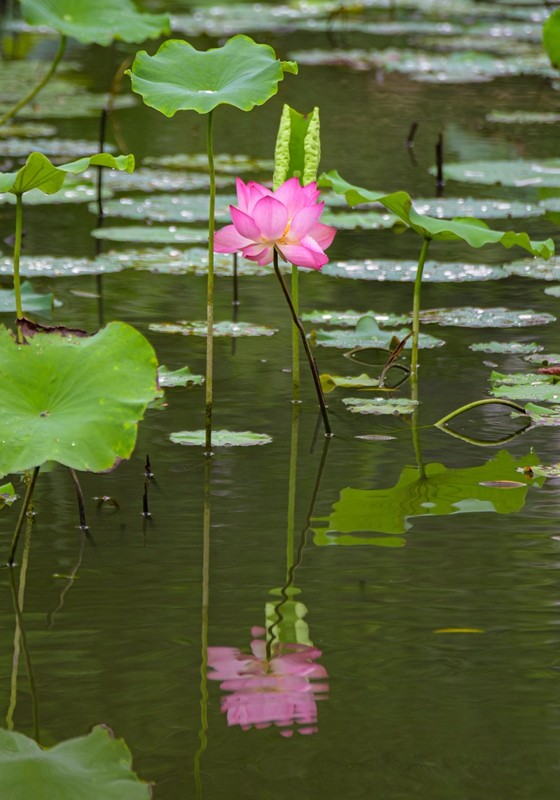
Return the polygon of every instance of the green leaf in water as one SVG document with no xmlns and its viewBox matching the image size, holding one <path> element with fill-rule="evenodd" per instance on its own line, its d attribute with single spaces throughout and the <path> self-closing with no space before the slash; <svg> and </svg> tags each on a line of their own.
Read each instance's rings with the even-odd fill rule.
<svg viewBox="0 0 560 800">
<path fill-rule="evenodd" d="M 366 317 L 373 318 L 378 325 L 392 327 L 408 323 L 411 319 L 411 315 L 403 315 L 380 313 L 373 311 L 362 311 L 360 312 L 352 310 L 343 311 L 329 310 L 315 310 L 310 312 L 302 313 L 300 317 L 302 321 L 318 324 L 334 325 L 342 327 L 355 327 L 361 318 Z"/>
<path fill-rule="evenodd" d="M 502 374 L 494 371 L 490 378 L 492 385 L 491 394 L 496 397 L 507 398 L 514 400 L 531 400 L 550 402 L 560 402 L 560 385 L 552 375 L 523 373 Z"/>
<path fill-rule="evenodd" d="M 213 333 L 214 337 L 229 337 L 236 338 L 246 336 L 254 337 L 259 336 L 270 336 L 277 333 L 277 329 L 266 326 L 243 322 L 220 321 L 214 324 L 213 329 Z M 174 323 L 154 323 L 149 325 L 150 330 L 157 333 L 202 336 L 207 336 L 207 326 L 206 321 L 181 321 Z"/>
<path fill-rule="evenodd" d="M 0 730 L 0 766 L 4 795 L 11 800 L 39 800 L 46 798 L 61 800 L 147 800 L 151 797 L 150 786 L 139 779 L 132 769 L 132 757 L 123 739 L 115 739 L 107 727 L 98 725 L 86 736 L 68 740 L 49 748 L 43 748 L 32 739 L 15 731 Z"/>
<path fill-rule="evenodd" d="M 208 197 L 204 195 L 196 195 L 166 194 L 164 195 L 152 195 L 147 198 L 138 198 L 126 197 L 113 200 L 104 204 L 104 212 L 107 217 L 119 217 L 137 220 L 145 219 L 158 222 L 177 222 L 190 223 L 208 220 Z M 216 221 L 224 221 L 230 218 L 229 206 L 238 202 L 235 196 L 216 197 L 215 217 Z M 89 209 L 96 214 L 98 205 L 94 204 Z"/>
<path fill-rule="evenodd" d="M 560 257 L 554 256 L 546 261 L 539 258 L 532 258 L 517 260 L 504 265 L 503 268 L 506 274 L 512 275 L 516 275 L 539 280 L 556 281 L 560 280 Z"/>
<path fill-rule="evenodd" d="M 382 415 L 391 415 L 395 416 L 408 415 L 413 413 L 418 405 L 417 401 L 407 398 L 397 398 L 375 397 L 373 398 L 344 398 L 342 401 L 351 413 Z"/>
<path fill-rule="evenodd" d="M 560 9 L 553 11 L 543 26 L 543 45 L 553 67 L 560 69 Z"/>
<path fill-rule="evenodd" d="M 106 227 L 93 230 L 92 234 L 95 238 L 104 240 L 145 243 L 178 244 L 202 243 L 208 240 L 208 229 L 191 229 L 187 227 L 180 227 L 172 225 L 167 227 L 161 226 L 138 226 Z"/>
<path fill-rule="evenodd" d="M 80 338 L 49 333 L 37 333 L 24 345 L 15 344 L 9 331 L 0 328 L 0 475 L 18 472 L 54 461 L 76 469 L 99 472 L 111 469 L 121 460 L 130 457 L 136 441 L 137 423 L 142 417 L 147 404 L 157 395 L 155 354 L 149 342 L 131 326 L 113 321 L 96 335 Z"/>
<path fill-rule="evenodd" d="M 11 482 L 0 486 L 0 510 L 6 506 L 10 506 L 16 501 L 17 497 L 15 490 Z"/>
<path fill-rule="evenodd" d="M 247 36 L 237 35 L 228 40 L 223 47 L 200 52 L 187 42 L 179 40 L 169 40 L 163 43 L 155 55 L 150 57 L 144 50 L 137 54 L 131 69 L 126 71 L 131 77 L 133 90 L 142 96 L 145 104 L 156 109 L 166 116 L 171 117 L 179 110 L 193 110 L 204 115 L 221 104 L 232 105 L 247 112 L 257 105 L 262 105 L 278 91 L 278 84 L 284 77 L 285 72 L 297 73 L 297 66 L 292 62 L 280 62 L 272 48 L 267 45 L 257 44 Z"/>
<path fill-rule="evenodd" d="M 21 294 L 22 304 L 25 308 L 27 312 L 35 312 L 50 317 L 54 306 L 59 307 L 63 304 L 57 300 L 55 305 L 54 297 L 52 293 L 44 294 L 36 294 L 33 290 L 31 283 L 25 281 L 21 286 Z M 13 289 L 0 290 L 0 313 L 14 313 L 16 309 L 15 293 Z"/>
<path fill-rule="evenodd" d="M 239 154 L 226 154 L 222 153 L 214 155 L 214 165 L 216 173 L 223 173 L 236 176 L 240 174 L 264 172 L 268 173 L 274 169 L 274 161 L 267 159 L 258 159 L 250 156 Z M 208 161 L 206 153 L 193 153 L 144 158 L 144 163 L 151 166 L 180 170 L 188 170 L 208 173 Z"/>
<path fill-rule="evenodd" d="M 507 342 L 493 342 L 486 342 L 476 343 L 469 345 L 470 349 L 476 352 L 509 354 L 522 355 L 535 353 L 545 348 L 535 342 L 529 343 L 511 341 Z"/>
<path fill-rule="evenodd" d="M 556 406 L 544 407 L 530 402 L 525 405 L 525 411 L 530 417 L 533 424 L 539 426 L 560 426 L 560 406 Z"/>
<path fill-rule="evenodd" d="M 551 365 L 560 365 L 560 353 L 556 354 L 547 353 L 545 354 L 533 354 L 525 356 L 524 360 L 528 362 L 547 367 Z"/>
<path fill-rule="evenodd" d="M 395 331 L 381 330 L 374 317 L 364 316 L 358 322 L 354 330 L 331 330 L 319 329 L 313 333 L 313 339 L 318 346 L 333 347 L 349 350 L 356 348 L 369 348 L 374 347 L 389 348 L 395 338 L 402 341 L 410 332 L 407 328 Z M 438 347 L 444 344 L 442 340 L 420 333 L 419 340 L 419 347 L 424 348 Z M 411 344 L 410 339 L 405 346 L 410 348 Z"/>
<path fill-rule="evenodd" d="M 557 321 L 553 315 L 542 312 L 536 312 L 530 309 L 526 310 L 510 310 L 503 308 L 485 308 L 466 307 L 451 309 L 428 309 L 420 312 L 420 318 L 423 323 L 433 323 L 443 326 L 482 328 L 496 328 L 525 327 L 542 325 Z"/>
<path fill-rule="evenodd" d="M 405 282 L 414 282 L 417 270 L 417 261 L 410 260 L 366 259 L 362 260 L 331 261 L 322 268 L 322 275 L 334 277 L 367 280 Z M 499 266 L 480 264 L 450 263 L 439 263 L 432 261 L 427 261 L 424 267 L 422 278 L 422 282 L 433 282 L 458 283 L 472 281 L 496 280 L 505 278 L 507 274 L 505 270 Z"/>
<path fill-rule="evenodd" d="M 335 376 L 325 373 L 320 375 L 321 386 L 324 394 L 330 393 L 337 388 L 369 389 L 374 388 L 379 386 L 379 380 L 370 377 L 364 373 L 358 376 L 349 377 Z"/>
<path fill-rule="evenodd" d="M 22 14 L 27 23 L 34 26 L 45 26 L 53 29 L 62 35 L 76 39 L 83 44 L 96 44 L 107 46 L 116 40 L 138 44 L 148 39 L 154 39 L 171 32 L 169 17 L 165 14 L 151 14 L 138 12 L 132 0 L 95 0 L 95 4 L 88 0 L 20 0 Z"/>
<path fill-rule="evenodd" d="M 42 256 L 23 256 L 20 261 L 20 274 L 29 277 L 37 276 L 54 277 L 71 277 L 83 275 L 96 275 L 122 271 L 126 266 L 117 260 L 102 256 L 94 260 L 82 258 Z M 0 258 L 0 275 L 13 275 L 13 258 Z"/>
<path fill-rule="evenodd" d="M 444 176 L 446 181 L 452 180 L 477 184 L 519 187 L 560 187 L 560 159 L 532 160 L 509 160 L 480 161 L 449 163 L 444 166 Z M 435 168 L 431 167 L 430 172 L 435 175 Z"/>
<path fill-rule="evenodd" d="M 560 285 L 555 285 L 557 286 L 550 286 L 552 287 L 545 288 L 544 293 L 550 296 L 556 297 L 556 298 L 560 297 Z"/>
<path fill-rule="evenodd" d="M 190 368 L 186 366 L 176 370 L 170 370 L 164 365 L 160 365 L 158 369 L 158 382 L 161 388 L 169 388 L 178 386 L 197 385 L 202 385 L 204 382 L 204 376 L 191 373 Z"/>
<path fill-rule="evenodd" d="M 248 431 L 239 432 L 235 432 L 223 430 L 212 431 L 212 447 L 248 446 L 270 444 L 273 438 L 266 434 L 261 434 Z M 173 443 L 184 445 L 201 446 L 205 446 L 205 430 L 197 431 L 186 431 L 171 433 L 169 437 Z"/>
<path fill-rule="evenodd" d="M 552 112 L 510 111 L 512 112 L 496 111 L 498 110 L 487 113 L 486 118 L 487 122 L 495 124 L 509 124 L 514 125 L 518 124 L 523 125 L 527 124 L 531 125 L 536 124 L 555 124 L 560 122 L 560 114 Z"/>
</svg>

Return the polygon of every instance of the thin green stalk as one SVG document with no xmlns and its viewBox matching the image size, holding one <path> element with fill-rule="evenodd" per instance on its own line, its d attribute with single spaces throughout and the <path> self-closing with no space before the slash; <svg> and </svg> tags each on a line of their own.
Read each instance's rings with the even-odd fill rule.
<svg viewBox="0 0 560 800">
<path fill-rule="evenodd" d="M 41 80 L 17 103 L 0 117 L 0 127 L 11 119 L 39 93 L 50 80 L 62 58 L 66 49 L 67 39 L 65 35 L 61 35 L 59 47 L 51 65 Z"/>
<path fill-rule="evenodd" d="M 424 239 L 419 258 L 414 286 L 413 307 L 413 328 L 411 366 L 411 377 L 417 376 L 418 362 L 418 347 L 420 324 L 420 311 L 421 293 L 422 275 L 431 239 Z"/>
<path fill-rule="evenodd" d="M 21 647 L 22 631 L 19 617 L 16 612 L 16 621 L 14 637 L 14 646 L 11 677 L 10 684 L 10 696 L 9 705 L 6 714 L 6 726 L 8 730 L 14 731 L 14 717 L 17 701 L 17 688 Z M 28 518 L 24 539 L 23 551 L 20 572 L 19 584 L 16 598 L 15 585 L 12 580 L 14 572 L 10 571 L 11 584 L 13 604 L 15 610 L 18 606 L 20 611 L 23 614 L 27 570 L 28 568 L 32 525 L 30 524 L 32 520 Z"/>
<path fill-rule="evenodd" d="M 510 400 L 502 399 L 486 398 L 465 405 L 453 411 L 434 423 L 434 427 L 442 428 L 452 419 L 461 414 L 479 406 L 491 404 L 502 405 L 510 407 L 523 414 L 527 413 L 524 407 Z"/>
<path fill-rule="evenodd" d="M 22 238 L 23 210 L 23 195 L 19 192 L 16 196 L 16 218 L 13 263 L 13 279 L 16 308 L 16 321 L 22 319 L 23 313 L 21 295 L 20 268 L 20 262 Z M 18 342 L 23 344 L 23 336 L 18 326 L 17 331 Z"/>
<path fill-rule="evenodd" d="M 278 259 L 278 254 L 275 248 L 273 256 L 274 260 L 273 264 L 275 273 L 281 286 L 282 290 L 291 312 L 293 322 L 299 332 L 310 367 L 321 411 L 326 436 L 330 437 L 333 435 L 327 412 L 318 370 L 315 360 L 311 352 L 304 328 L 296 312 L 289 292 L 287 288 L 279 268 Z"/>
<path fill-rule="evenodd" d="M 215 205 L 216 187 L 213 148 L 213 111 L 208 113 L 207 138 L 207 151 L 210 185 L 209 212 L 208 274 L 207 279 L 207 335 L 206 358 L 205 405 L 205 454 L 209 457 L 212 453 L 212 416 L 213 394 L 213 336 L 214 314 L 214 253 Z"/>
<path fill-rule="evenodd" d="M 205 467 L 204 503 L 203 524 L 203 550 L 202 583 L 201 641 L 200 694 L 200 713 L 199 746 L 194 757 L 194 774 L 196 790 L 196 800 L 202 800 L 201 758 L 207 747 L 208 717 L 208 704 L 209 698 L 207 684 L 208 660 L 209 593 L 210 589 L 210 532 L 211 528 L 210 487 L 210 463 L 207 459 Z"/>
<path fill-rule="evenodd" d="M 292 323 L 292 367 L 293 389 L 293 398 L 294 402 L 299 401 L 300 393 L 300 361 L 299 338 L 299 332 L 296 325 Z M 299 274 L 297 266 L 292 265 L 291 280 L 291 298 L 297 316 L 299 317 Z"/>
<path fill-rule="evenodd" d="M 7 566 L 12 567 L 14 566 L 15 555 L 21 531 L 24 525 L 31 502 L 36 482 L 39 474 L 40 466 L 35 467 L 31 476 L 29 479 L 24 499 L 14 533 L 10 553 L 7 564 Z"/>
</svg>

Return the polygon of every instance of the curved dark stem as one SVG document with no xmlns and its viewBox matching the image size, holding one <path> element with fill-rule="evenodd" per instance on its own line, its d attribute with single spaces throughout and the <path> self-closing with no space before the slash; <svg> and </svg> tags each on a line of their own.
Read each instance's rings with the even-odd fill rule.
<svg viewBox="0 0 560 800">
<path fill-rule="evenodd" d="M 69 471 L 76 490 L 80 523 L 80 529 L 85 532 L 89 531 L 89 527 L 87 524 L 85 513 L 84 497 L 78 477 L 75 470 L 69 467 Z"/>
<path fill-rule="evenodd" d="M 10 552 L 7 564 L 8 567 L 13 567 L 18 543 L 27 515 L 28 510 L 31 503 L 33 493 L 37 479 L 40 470 L 40 466 L 35 467 L 28 483 L 26 492 L 20 513 L 13 536 Z"/>
<path fill-rule="evenodd" d="M 436 156 L 436 166 L 437 170 L 436 183 L 436 197 L 439 198 L 443 197 L 445 185 L 444 172 L 443 174 L 444 152 L 443 133 L 440 132 L 435 148 Z"/>
<path fill-rule="evenodd" d="M 77 560 L 68 576 L 67 580 L 59 595 L 59 600 L 57 604 L 47 615 L 47 628 L 50 629 L 54 626 L 54 616 L 63 608 L 64 604 L 65 596 L 75 581 L 76 575 L 81 565 L 87 536 L 84 531 L 84 534 L 81 538 L 79 551 Z"/>
<path fill-rule="evenodd" d="M 145 472 L 145 476 L 143 498 L 143 516 L 146 518 L 151 518 L 151 514 L 149 510 L 149 504 L 148 500 L 149 490 L 150 485 L 154 476 L 151 470 L 151 464 L 150 459 L 148 454 L 146 457 Z"/>
<path fill-rule="evenodd" d="M 311 352 L 308 340 L 303 326 L 294 308 L 290 294 L 286 286 L 279 268 L 277 251 L 274 249 L 274 269 L 291 312 L 293 321 L 299 332 L 310 367 L 321 411 L 326 436 L 330 437 L 333 435 L 328 416 L 316 362 Z"/>
</svg>

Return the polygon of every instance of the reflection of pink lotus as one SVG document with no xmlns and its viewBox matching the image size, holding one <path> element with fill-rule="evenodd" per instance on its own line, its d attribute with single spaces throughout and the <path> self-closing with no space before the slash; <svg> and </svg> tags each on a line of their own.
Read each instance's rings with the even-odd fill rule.
<svg viewBox="0 0 560 800">
<path fill-rule="evenodd" d="M 267 660 L 266 645 L 264 639 L 254 639 L 251 644 L 252 655 L 245 655 L 235 648 L 208 647 L 208 664 L 214 671 L 208 674 L 210 679 L 221 681 L 221 689 L 230 693 L 222 698 L 222 711 L 227 714 L 228 726 L 239 725 L 244 731 L 252 727 L 265 728 L 273 724 L 280 726 L 282 735 L 290 737 L 295 729 L 303 735 L 317 732 L 317 700 L 323 699 L 328 689 L 328 683 L 314 683 L 315 678 L 323 680 L 328 677 L 325 668 L 315 662 L 321 655 L 321 651 L 308 645 L 275 643 L 271 658 Z M 263 635 L 264 629 L 253 628 L 252 635 Z"/>
</svg>

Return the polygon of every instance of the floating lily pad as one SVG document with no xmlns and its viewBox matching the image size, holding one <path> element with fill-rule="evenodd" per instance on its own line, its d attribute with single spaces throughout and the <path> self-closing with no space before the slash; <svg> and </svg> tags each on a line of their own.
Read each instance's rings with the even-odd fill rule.
<svg viewBox="0 0 560 800">
<path fill-rule="evenodd" d="M 555 281 L 560 281 L 560 257 L 553 255 L 550 259 L 546 260 L 539 258 L 530 258 L 517 260 L 503 265 L 504 272 L 509 275 L 517 275 L 540 280 Z"/>
<path fill-rule="evenodd" d="M 555 285 L 557 286 L 550 286 L 552 287 L 545 288 L 544 293 L 550 296 L 556 297 L 556 298 L 560 297 L 560 285 Z"/>
<path fill-rule="evenodd" d="M 538 217 L 544 213 L 544 207 L 537 204 L 519 201 L 505 200 L 462 198 L 420 199 L 414 198 L 413 205 L 420 214 L 426 214 L 441 219 L 450 219 L 454 217 L 475 217 L 481 219 L 503 219 Z"/>
<path fill-rule="evenodd" d="M 149 250 L 112 251 L 104 255 L 99 256 L 94 263 L 105 264 L 111 267 L 115 266 L 115 271 L 130 268 L 140 271 L 147 271 L 157 274 L 170 274 L 174 275 L 189 274 L 200 276 L 207 276 L 208 266 L 208 249 L 193 247 L 183 251 L 171 248 L 165 248 Z M 231 277 L 233 273 L 233 260 L 231 254 L 223 254 L 215 253 L 214 258 L 214 268 L 216 277 L 222 276 Z M 240 258 L 238 265 L 238 276 L 259 276 L 270 275 L 271 271 L 252 262 Z"/>
<path fill-rule="evenodd" d="M 38 189 L 32 190 L 26 193 L 25 204 L 30 205 L 59 204 L 89 202 L 97 198 L 97 188 L 91 184 L 69 184 L 65 186 L 56 193 L 48 195 Z M 8 193 L 0 195 L 0 204 L 16 204 L 16 196 Z M 102 198 L 105 199 L 112 197 L 112 192 L 106 188 L 102 189 Z"/>
<path fill-rule="evenodd" d="M 477 343 L 469 345 L 470 349 L 477 352 L 510 354 L 521 355 L 536 353 L 544 349 L 543 346 L 533 342 L 527 343 L 511 341 L 507 342 L 487 342 Z"/>
<path fill-rule="evenodd" d="M 223 430 L 212 431 L 212 447 L 249 446 L 270 444 L 273 438 L 266 434 L 253 433 L 249 431 L 235 432 Z M 169 437 L 173 443 L 184 445 L 199 446 L 205 446 L 205 430 L 197 431 L 186 431 L 171 433 Z"/>
<path fill-rule="evenodd" d="M 379 380 L 370 377 L 364 373 L 358 376 L 348 377 L 320 374 L 320 380 L 323 391 L 326 394 L 337 388 L 369 389 L 379 387 Z"/>
<path fill-rule="evenodd" d="M 361 318 L 366 317 L 370 317 L 374 319 L 378 325 L 392 327 L 409 323 L 411 319 L 411 315 L 403 315 L 380 313 L 373 311 L 360 311 L 348 310 L 343 312 L 335 311 L 315 311 L 300 314 L 301 321 L 319 324 L 324 324 L 342 327 L 355 327 Z"/>
<path fill-rule="evenodd" d="M 553 376 L 541 374 L 528 374 L 520 373 L 504 374 L 493 372 L 491 376 L 492 387 L 491 394 L 496 397 L 500 397 L 515 400 L 532 400 L 554 402 L 560 402 L 560 383 L 556 382 Z"/>
<path fill-rule="evenodd" d="M 549 465 L 536 465 L 532 467 L 533 472 L 535 476 L 540 476 L 552 479 L 560 477 L 560 463 Z"/>
<path fill-rule="evenodd" d="M 165 195 L 152 195 L 147 198 L 134 198 L 128 197 L 116 199 L 103 204 L 105 215 L 109 217 L 121 217 L 137 220 L 146 219 L 159 222 L 181 222 L 188 223 L 208 220 L 209 210 L 207 195 L 195 195 L 167 194 Z M 237 198 L 234 196 L 216 197 L 215 218 L 217 222 L 227 221 L 230 217 L 229 206 L 237 202 Z M 94 207 L 90 209 L 95 212 L 98 208 Z"/>
<path fill-rule="evenodd" d="M 21 299 L 23 308 L 25 312 L 35 312 L 50 317 L 53 307 L 59 307 L 63 304 L 59 301 L 55 301 L 52 293 L 44 294 L 36 294 L 28 281 L 21 284 Z M 16 306 L 15 293 L 13 289 L 7 289 L 5 290 L 0 290 L 0 313 L 16 313 Z"/>
<path fill-rule="evenodd" d="M 560 364 L 560 353 L 556 354 L 546 353 L 548 354 L 533 354 L 525 356 L 524 360 L 528 362 L 547 367 L 547 366 Z"/>
<path fill-rule="evenodd" d="M 322 274 L 335 277 L 369 280 L 404 282 L 414 282 L 417 270 L 417 261 L 411 260 L 367 259 L 363 260 L 331 261 L 322 268 Z M 482 264 L 448 263 L 439 263 L 428 260 L 425 265 L 422 277 L 423 282 L 461 282 L 495 280 L 503 279 L 507 274 L 502 267 Z"/>
<path fill-rule="evenodd" d="M 274 169 L 274 161 L 254 158 L 249 156 L 238 154 L 215 154 L 214 159 L 215 172 L 236 175 L 247 173 L 270 172 Z M 197 153 L 195 154 L 178 154 L 169 156 L 147 157 L 143 159 L 144 163 L 150 166 L 161 167 L 180 170 L 190 170 L 208 173 L 208 161 L 206 153 Z"/>
<path fill-rule="evenodd" d="M 178 386 L 197 385 L 202 385 L 204 382 L 204 376 L 191 373 L 190 368 L 186 367 L 171 371 L 164 365 L 160 365 L 158 369 L 158 382 L 161 388 L 169 388 Z"/>
<path fill-rule="evenodd" d="M 352 413 L 382 415 L 392 415 L 396 416 L 412 414 L 417 406 L 418 402 L 408 398 L 397 398 L 374 397 L 370 398 L 343 398 L 342 402 Z"/>
<path fill-rule="evenodd" d="M 277 333 L 277 329 L 266 326 L 243 322 L 222 321 L 214 324 L 213 329 L 213 333 L 214 337 L 231 337 L 235 338 L 242 337 L 270 336 Z M 157 333 L 202 336 L 207 336 L 207 328 L 206 321 L 176 322 L 174 323 L 154 323 L 149 325 L 150 330 Z"/>
<path fill-rule="evenodd" d="M 343 212 L 337 212 L 327 209 L 323 214 L 321 220 L 324 223 L 335 227 L 341 230 L 378 230 L 391 228 L 400 221 L 398 217 L 392 214 L 373 211 L 363 211 L 359 210 Z"/>
<path fill-rule="evenodd" d="M 463 307 L 465 308 L 421 310 L 420 318 L 423 323 L 433 323 L 444 326 L 481 328 L 485 327 L 492 328 L 527 327 L 548 324 L 557 320 L 553 315 L 542 312 L 536 312 L 532 310 L 509 310 L 505 308 L 495 308 L 485 309 L 473 307 Z"/>
<path fill-rule="evenodd" d="M 80 158 L 86 153 L 95 153 L 98 149 L 98 143 L 94 141 L 75 139 L 65 139 L 51 138 L 49 139 L 35 139 L 33 142 L 33 149 L 47 156 L 55 157 L 74 158 Z M 23 158 L 29 156 L 30 144 L 26 139 L 11 138 L 2 142 L 2 154 L 4 157 Z M 106 152 L 114 152 L 116 148 L 112 145 L 106 143 Z"/>
<path fill-rule="evenodd" d="M 381 330 L 375 319 L 371 317 L 366 316 L 361 318 L 354 329 L 338 330 L 340 329 L 328 330 L 320 329 L 314 332 L 313 336 L 317 345 L 328 347 L 334 347 L 347 350 L 358 348 L 369 348 L 374 347 L 389 348 L 395 337 L 399 340 L 403 339 L 411 332 L 407 329 L 393 331 Z M 444 341 L 421 333 L 419 337 L 419 348 L 431 348 L 444 345 Z M 409 339 L 404 347 L 411 348 L 411 340 Z"/>
<path fill-rule="evenodd" d="M 92 235 L 98 239 L 114 241 L 146 243 L 159 243 L 163 244 L 180 243 L 185 244 L 206 242 L 208 238 L 208 230 L 184 228 L 173 226 L 138 226 L 106 227 L 93 230 Z"/>
<path fill-rule="evenodd" d="M 0 330 L 0 474 L 19 472 L 54 461 L 76 469 L 99 472 L 111 469 L 121 460 L 130 457 L 136 441 L 137 423 L 142 417 L 147 405 L 157 395 L 155 354 L 149 342 L 131 326 L 113 321 L 95 335 L 78 338 L 49 333 L 37 333 L 24 345 L 16 345 L 9 330 Z"/>
<path fill-rule="evenodd" d="M 123 173 L 118 174 L 109 172 L 103 175 L 103 185 L 111 189 L 115 192 L 128 192 L 132 191 L 147 192 L 180 192 L 209 190 L 209 177 L 204 174 L 157 169 L 141 168 L 131 174 Z M 218 176 L 216 180 L 217 190 L 233 184 L 233 177 Z"/>
<path fill-rule="evenodd" d="M 532 160 L 519 160 L 510 161 L 502 160 L 449 163 L 444 166 L 444 178 L 448 180 L 489 185 L 520 187 L 560 187 L 560 159 Z M 435 168 L 431 167 L 430 172 L 435 174 Z"/>
<path fill-rule="evenodd" d="M 93 93 L 85 91 L 79 87 L 74 87 L 69 83 L 63 84 L 52 81 L 33 101 L 30 105 L 23 107 L 18 113 L 18 117 L 38 119 L 67 119 L 75 117 L 97 117 L 102 109 L 107 107 L 109 100 L 109 95 L 102 93 Z M 129 108 L 138 105 L 138 99 L 132 95 L 120 95 L 111 98 L 111 105 L 114 110 Z M 4 113 L 11 107 L 6 103 L 0 103 L 0 114 Z M 0 96 L 5 99 L 5 93 L 0 90 Z M 17 101 L 19 96 L 15 95 L 12 100 Z"/>
<path fill-rule="evenodd" d="M 117 260 L 113 260 L 102 257 L 92 260 L 83 258 L 40 256 L 23 256 L 20 261 L 20 275 L 31 277 L 40 275 L 47 277 L 61 277 L 104 274 L 122 271 L 126 267 Z M 13 275 L 13 258 L 0 258 L 0 274 Z"/>
<path fill-rule="evenodd" d="M 508 112 L 492 111 L 486 115 L 486 120 L 491 123 L 508 124 L 555 124 L 560 122 L 560 114 L 552 112 L 539 112 L 517 111 Z"/>
<path fill-rule="evenodd" d="M 107 46 L 116 40 L 137 44 L 149 39 L 154 39 L 171 32 L 168 14 L 157 14 L 140 13 L 131 0 L 95 0 L 94 4 L 84 0 L 20 0 L 22 15 L 28 24 L 34 26 L 45 26 L 54 30 L 62 35 L 74 38 L 83 44 L 96 44 Z"/>
<path fill-rule="evenodd" d="M 0 730 L 0 765 L 4 795 L 11 800 L 25 800 L 47 798 L 62 800 L 139 800 L 149 800 L 151 793 L 150 786 L 139 779 L 132 769 L 132 757 L 123 739 L 115 739 L 106 726 L 96 726 L 88 735 L 62 742 L 50 748 L 42 748 L 34 740 L 14 731 Z"/>
<path fill-rule="evenodd" d="M 560 426 L 560 406 L 543 407 L 530 402 L 525 405 L 525 411 L 531 418 L 534 425 L 543 426 L 549 426 L 553 427 Z"/>
<path fill-rule="evenodd" d="M 56 127 L 47 124 L 29 123 L 14 123 L 16 124 L 5 125 L 0 128 L 0 138 L 14 137 L 19 139 L 24 138 L 31 138 L 50 137 L 55 135 L 57 131 Z"/>
</svg>

